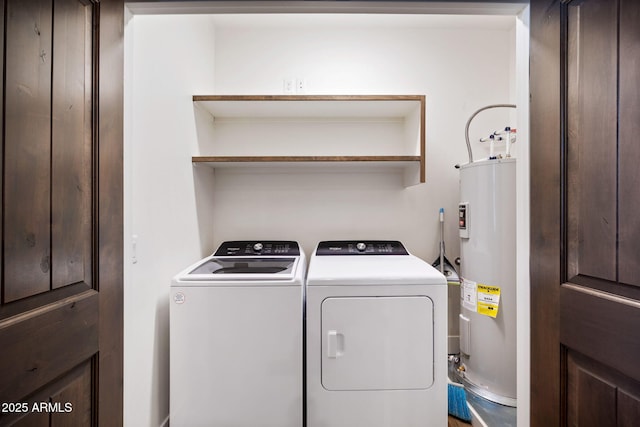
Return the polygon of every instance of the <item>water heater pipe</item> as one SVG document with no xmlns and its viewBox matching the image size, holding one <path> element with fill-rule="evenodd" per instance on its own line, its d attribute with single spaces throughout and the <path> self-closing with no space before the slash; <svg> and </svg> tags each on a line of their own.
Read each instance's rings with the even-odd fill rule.
<svg viewBox="0 0 640 427">
<path fill-rule="evenodd" d="M 473 163 L 473 158 L 471 146 L 469 138 L 469 127 L 471 122 L 476 115 L 485 110 L 495 108 L 516 108 L 516 105 L 512 104 L 492 104 L 494 105 L 489 105 L 481 108 L 474 112 L 468 120 L 466 124 L 465 131 L 465 137 L 468 151 L 469 159 L 469 163 Z"/>
</svg>

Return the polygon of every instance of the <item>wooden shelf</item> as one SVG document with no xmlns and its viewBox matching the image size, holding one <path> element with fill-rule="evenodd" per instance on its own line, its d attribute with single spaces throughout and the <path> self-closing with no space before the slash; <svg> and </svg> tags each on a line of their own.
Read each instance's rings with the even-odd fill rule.
<svg viewBox="0 0 640 427">
<path fill-rule="evenodd" d="M 308 171 L 312 170 L 316 171 L 321 170 L 325 172 L 348 167 L 350 171 L 395 171 L 401 174 L 405 186 L 411 186 L 420 183 L 420 156 L 414 156 L 195 156 L 191 158 L 194 165 L 199 164 L 208 166 L 216 169 L 237 168 L 246 168 L 270 170 L 275 169 L 279 170 Z"/>
<path fill-rule="evenodd" d="M 420 156 L 193 156 L 191 160 L 195 163 L 249 163 L 272 162 L 420 162 Z"/>
<path fill-rule="evenodd" d="M 367 131 L 367 121 L 387 121 L 402 122 L 410 134 L 408 141 L 398 141 L 398 149 L 391 149 L 403 155 L 266 155 L 247 156 L 241 155 L 207 156 L 193 156 L 192 163 L 206 164 L 214 168 L 245 167 L 288 167 L 318 165 L 334 167 L 341 164 L 361 168 L 381 168 L 401 170 L 404 174 L 406 186 L 425 182 L 425 95 L 244 95 L 194 95 L 193 100 L 196 106 L 203 108 L 212 116 L 214 125 L 217 121 L 239 125 L 269 122 L 277 123 L 286 132 L 290 123 L 305 126 L 308 121 L 315 123 L 324 123 L 331 128 L 342 123 L 354 123 Z M 366 147 L 361 151 L 377 151 Z M 408 151 L 417 153 L 414 155 L 404 155 Z"/>
<path fill-rule="evenodd" d="M 425 99 L 423 95 L 279 95 L 249 96 L 223 95 L 194 95 L 193 100 L 209 111 L 214 118 L 222 117 L 226 118 L 241 117 L 318 117 L 340 117 L 403 118 L 410 114 L 417 104 L 424 104 Z"/>
</svg>

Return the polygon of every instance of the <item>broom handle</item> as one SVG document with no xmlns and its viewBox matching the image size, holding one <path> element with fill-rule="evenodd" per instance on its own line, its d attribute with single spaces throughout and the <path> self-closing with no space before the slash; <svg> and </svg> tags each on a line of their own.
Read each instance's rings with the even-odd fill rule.
<svg viewBox="0 0 640 427">
<path fill-rule="evenodd" d="M 444 273 L 444 209 L 440 208 L 439 214 L 440 226 L 440 271 L 443 275 Z"/>
</svg>

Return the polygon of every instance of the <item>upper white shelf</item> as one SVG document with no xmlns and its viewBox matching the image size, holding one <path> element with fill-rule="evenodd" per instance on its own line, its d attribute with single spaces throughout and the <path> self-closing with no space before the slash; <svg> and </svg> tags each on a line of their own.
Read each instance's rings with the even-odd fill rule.
<svg viewBox="0 0 640 427">
<path fill-rule="evenodd" d="M 390 95 L 311 95 L 307 96 L 301 95 L 279 96 L 280 95 L 248 96 L 222 95 L 193 95 L 193 101 L 204 107 L 215 118 L 267 118 L 271 117 L 308 118 L 391 118 L 403 119 L 409 116 L 423 102 L 425 97 L 421 95 L 398 96 Z"/>
<path fill-rule="evenodd" d="M 338 130 L 330 123 L 339 122 L 365 123 L 360 124 L 362 138 L 366 141 L 374 135 L 367 122 L 383 121 L 402 122 L 401 133 L 394 144 L 382 155 L 370 144 L 365 144 L 358 149 L 350 146 L 349 141 L 339 141 L 331 148 L 327 143 L 319 144 L 318 149 L 334 151 L 309 154 L 294 152 L 301 149 L 298 143 L 273 148 L 281 153 L 264 153 L 268 148 L 263 144 L 255 145 L 255 152 L 243 146 L 242 155 L 229 155 L 228 148 L 224 155 L 193 156 L 193 163 L 206 163 L 213 167 L 244 167 L 250 163 L 263 164 L 271 162 L 277 167 L 302 163 L 308 165 L 316 161 L 319 165 L 336 165 L 344 162 L 373 167 L 384 165 L 399 165 L 405 173 L 405 182 L 409 185 L 425 182 L 425 95 L 205 95 L 193 95 L 195 105 L 206 110 L 214 119 L 215 124 L 217 120 L 244 123 L 243 126 L 250 126 L 251 122 L 274 121 L 283 123 L 279 130 L 277 144 L 287 140 L 287 136 L 299 142 L 300 135 L 293 132 L 287 121 L 302 123 L 303 128 L 306 121 L 329 123 L 330 128 L 325 128 L 323 137 L 331 140 L 337 135 L 332 130 Z M 245 142 L 244 138 L 234 138 L 232 146 L 238 151 Z M 302 139 L 311 139 L 314 134 L 308 133 Z M 283 157 L 282 150 L 290 154 Z M 314 132 L 318 132 L 318 128 L 314 126 Z"/>
</svg>

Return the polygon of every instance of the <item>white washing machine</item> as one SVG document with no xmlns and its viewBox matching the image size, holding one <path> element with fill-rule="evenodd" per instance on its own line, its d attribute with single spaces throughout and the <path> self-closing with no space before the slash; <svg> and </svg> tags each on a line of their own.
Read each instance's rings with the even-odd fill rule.
<svg viewBox="0 0 640 427">
<path fill-rule="evenodd" d="M 173 427 L 301 427 L 303 419 L 303 297 L 306 268 L 304 254 L 297 243 L 292 241 L 234 241 L 223 243 L 214 254 L 192 265 L 173 278 L 170 294 L 170 422 Z"/>
<path fill-rule="evenodd" d="M 307 427 L 435 427 L 447 425 L 447 288 L 445 277 L 427 263 L 407 252 L 403 245 L 396 241 L 326 241 L 319 243 L 311 259 L 306 283 L 306 329 Z"/>
</svg>

